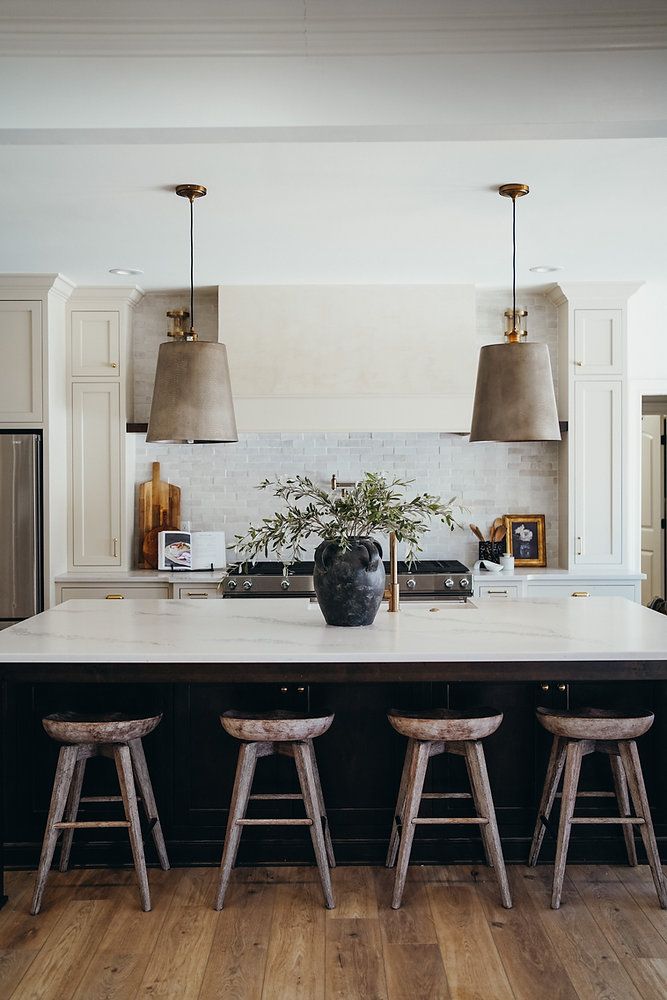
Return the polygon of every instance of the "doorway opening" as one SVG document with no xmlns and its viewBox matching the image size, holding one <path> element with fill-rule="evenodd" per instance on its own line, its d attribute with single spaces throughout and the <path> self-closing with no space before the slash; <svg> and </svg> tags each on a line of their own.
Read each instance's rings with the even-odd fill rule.
<svg viewBox="0 0 667 1000">
<path fill-rule="evenodd" d="M 642 396 L 641 492 L 641 571 L 646 577 L 642 582 L 642 604 L 647 605 L 656 597 L 666 598 L 667 594 L 665 577 L 666 557 L 666 533 L 667 462 L 666 458 L 667 422 L 667 396 Z"/>
</svg>

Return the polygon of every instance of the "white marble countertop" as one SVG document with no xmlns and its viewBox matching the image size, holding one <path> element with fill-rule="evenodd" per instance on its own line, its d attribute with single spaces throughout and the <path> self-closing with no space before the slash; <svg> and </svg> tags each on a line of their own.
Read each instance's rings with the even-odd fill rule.
<svg viewBox="0 0 667 1000">
<path fill-rule="evenodd" d="M 218 584 L 226 575 L 225 569 L 194 571 L 181 570 L 177 571 L 166 571 L 146 569 L 137 569 L 126 571 L 121 571 L 110 569 L 91 572 L 72 572 L 59 575 L 55 577 L 55 583 L 73 586 L 78 584 L 99 583 L 109 585 L 159 583 L 171 584 L 176 583 L 187 584 L 198 583 L 202 585 L 209 584 Z"/>
<path fill-rule="evenodd" d="M 475 599 L 465 604 L 404 603 L 399 614 L 389 614 L 383 605 L 373 626 L 365 628 L 333 628 L 326 625 L 317 604 L 298 599 L 199 602 L 159 600 L 113 602 L 84 600 L 67 602 L 0 633 L 0 662 L 103 663 L 428 663 L 594 660 L 667 660 L 667 617 L 622 598 L 593 597 L 583 600 L 538 598 L 509 603 Z"/>
<path fill-rule="evenodd" d="M 610 584 L 628 581 L 634 582 L 644 579 L 645 575 L 638 573 L 630 573 L 616 574 L 609 572 L 602 573 L 598 570 L 594 572 L 574 572 L 556 567 L 536 567 L 530 568 L 516 567 L 512 573 L 508 573 L 502 570 L 498 573 L 486 570 L 472 571 L 475 582 L 522 580 L 527 580 L 531 582 L 546 582 L 593 581 Z"/>
</svg>

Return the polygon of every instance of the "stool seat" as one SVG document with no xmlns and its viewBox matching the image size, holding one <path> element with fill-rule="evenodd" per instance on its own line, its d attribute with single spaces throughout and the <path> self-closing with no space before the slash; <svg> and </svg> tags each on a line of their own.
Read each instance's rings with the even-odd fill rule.
<svg viewBox="0 0 667 1000">
<path fill-rule="evenodd" d="M 65 744 L 109 744 L 124 743 L 144 737 L 153 731 L 161 721 L 162 715 L 140 718 L 121 713 L 87 714 L 65 712 L 52 714 L 43 718 L 42 723 L 47 734 L 56 741 Z"/>
<path fill-rule="evenodd" d="M 306 713 L 292 712 L 283 709 L 266 712 L 246 712 L 235 710 L 226 711 L 220 717 L 221 724 L 228 734 L 237 739 L 248 742 L 284 742 L 313 740 L 323 734 L 330 728 L 335 715 L 311 715 Z"/>
<path fill-rule="evenodd" d="M 569 739 L 600 740 L 634 740 L 643 735 L 651 728 L 655 715 L 650 711 L 641 711 L 625 712 L 615 709 L 581 708 L 574 710 L 562 710 L 539 707 L 536 710 L 537 717 L 542 726 L 553 735 Z"/>
<path fill-rule="evenodd" d="M 456 742 L 483 739 L 496 731 L 502 723 L 503 715 L 496 710 L 486 707 L 476 707 L 468 709 L 446 709 L 442 708 L 419 710 L 389 709 L 388 716 L 390 723 L 397 732 L 411 739 L 426 741 Z"/>
</svg>

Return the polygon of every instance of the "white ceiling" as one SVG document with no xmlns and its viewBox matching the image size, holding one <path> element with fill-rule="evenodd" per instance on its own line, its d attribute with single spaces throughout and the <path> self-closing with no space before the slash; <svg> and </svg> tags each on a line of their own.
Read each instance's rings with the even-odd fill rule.
<svg viewBox="0 0 667 1000">
<path fill-rule="evenodd" d="M 146 273 L 139 282 L 147 288 L 181 287 L 187 279 L 187 205 L 171 192 L 184 180 L 208 184 L 210 195 L 197 205 L 197 283 L 458 282 L 505 285 L 510 273 L 510 204 L 494 192 L 499 182 L 528 181 L 532 195 L 518 204 L 520 284 L 545 284 L 527 268 L 542 263 L 563 264 L 562 280 L 667 280 L 667 200 L 662 189 L 667 172 L 667 1 L 653 0 L 637 6 L 591 0 L 565 5 L 505 0 L 501 20 L 492 1 L 456 4 L 442 0 L 258 0 L 230 3 L 192 0 L 187 10 L 193 26 L 234 56 L 164 58 L 160 49 L 138 58 L 128 39 L 140 40 L 144 51 L 168 34 L 185 53 L 198 39 L 185 31 L 181 2 L 0 0 L 0 55 L 0 93 L 13 95 L 0 105 L 0 271 L 62 272 L 81 284 L 111 283 L 108 267 L 137 263 Z M 328 54 L 292 55 L 306 34 L 309 51 Z M 509 17 L 514 34 L 509 40 L 502 22 Z"/>
</svg>

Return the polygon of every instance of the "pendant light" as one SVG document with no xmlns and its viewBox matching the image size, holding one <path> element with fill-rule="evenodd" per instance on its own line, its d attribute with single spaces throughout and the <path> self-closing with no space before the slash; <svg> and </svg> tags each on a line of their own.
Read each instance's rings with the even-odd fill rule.
<svg viewBox="0 0 667 1000">
<path fill-rule="evenodd" d="M 207 190 L 203 185 L 183 184 L 175 188 L 177 195 L 190 201 L 190 302 L 189 329 L 178 331 L 174 341 L 160 344 L 153 396 L 146 440 L 150 442 L 195 443 L 211 443 L 234 442 L 238 440 L 226 348 L 223 343 L 199 341 L 194 326 L 194 242 L 193 238 L 194 200 L 206 196 Z"/>
<path fill-rule="evenodd" d="M 480 352 L 470 437 L 470 441 L 494 441 L 503 442 L 561 440 L 549 352 L 546 344 L 525 342 L 526 333 L 521 328 L 521 321 L 527 313 L 516 308 L 516 199 L 529 193 L 529 185 L 514 183 L 501 185 L 499 195 L 512 199 L 512 232 L 513 248 L 512 267 L 513 293 L 510 330 L 506 335 L 507 343 L 484 346 Z"/>
</svg>

